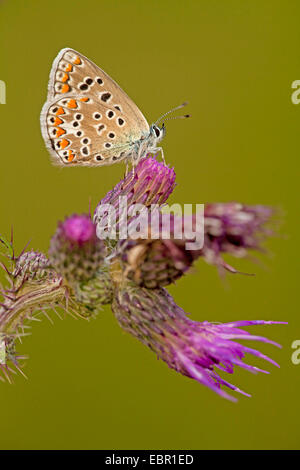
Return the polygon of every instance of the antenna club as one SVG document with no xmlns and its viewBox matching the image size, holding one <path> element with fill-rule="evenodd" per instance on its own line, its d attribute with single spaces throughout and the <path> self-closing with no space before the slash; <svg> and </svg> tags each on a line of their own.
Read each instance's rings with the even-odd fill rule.
<svg viewBox="0 0 300 470">
<path fill-rule="evenodd" d="M 182 104 L 178 106 L 173 108 L 161 116 L 155 123 L 156 124 L 157 124 L 162 120 L 168 115 L 171 113 L 172 113 L 177 110 L 187 105 L 188 103 L 189 102 L 186 102 L 182 103 Z M 181 116 L 184 117 L 189 117 L 187 116 Z M 173 117 L 172 119 L 174 119 Z"/>
</svg>

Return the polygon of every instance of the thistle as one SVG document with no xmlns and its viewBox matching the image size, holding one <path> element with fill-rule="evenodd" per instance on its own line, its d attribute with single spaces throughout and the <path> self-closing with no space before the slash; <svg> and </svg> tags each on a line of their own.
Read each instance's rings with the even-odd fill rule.
<svg viewBox="0 0 300 470">
<path fill-rule="evenodd" d="M 243 258 L 248 256 L 250 250 L 262 251 L 262 243 L 267 237 L 273 235 L 273 230 L 269 227 L 274 211 L 271 207 L 260 205 L 245 205 L 237 203 L 218 203 L 216 204 L 210 204 L 205 207 L 205 240 L 203 249 L 201 254 L 208 263 L 218 266 L 234 273 L 237 272 L 233 267 L 223 261 L 222 254 L 227 253 L 237 258 Z"/>
<path fill-rule="evenodd" d="M 232 375 L 235 367 L 240 367 L 254 373 L 260 372 L 269 373 L 265 370 L 246 364 L 243 360 L 246 353 L 263 359 L 279 367 L 276 362 L 254 349 L 235 342 L 233 340 L 250 340 L 273 344 L 280 348 L 278 344 L 263 337 L 250 334 L 246 331 L 238 329 L 243 326 L 276 324 L 281 322 L 259 321 L 240 321 L 222 324 L 214 324 L 206 321 L 201 323 L 190 320 L 182 309 L 176 305 L 172 297 L 162 288 L 152 290 L 138 287 L 133 283 L 129 283 L 118 285 L 112 306 L 113 311 L 121 327 L 138 339 L 149 348 L 172 369 L 201 383 L 225 398 L 235 401 L 235 398 L 224 391 L 220 386 L 224 386 L 243 395 L 251 396 L 224 379 L 217 373 L 220 369 Z"/>
<path fill-rule="evenodd" d="M 186 243 L 191 240 L 185 236 L 180 239 L 176 237 L 176 228 L 184 223 L 184 218 L 177 216 L 171 216 L 170 237 L 166 239 L 164 231 L 164 214 L 159 214 L 159 223 L 157 232 L 146 238 L 119 240 L 117 248 L 117 252 L 122 262 L 123 272 L 128 279 L 135 281 L 138 285 L 149 288 L 153 288 L 166 286 L 174 282 L 185 274 L 198 258 L 203 258 L 207 263 L 234 273 L 238 272 L 235 268 L 224 261 L 223 256 L 226 252 L 234 257 L 239 258 L 247 257 L 252 250 L 262 251 L 262 241 L 273 233 L 268 226 L 274 211 L 266 206 L 248 206 L 236 203 L 222 204 L 210 204 L 205 206 L 203 218 L 204 236 L 204 244 L 201 249 L 191 250 L 186 249 Z M 191 228 L 196 229 L 195 216 L 191 216 Z"/>
<path fill-rule="evenodd" d="M 59 310 L 63 309 L 67 314 L 88 319 L 101 311 L 102 305 L 111 301 L 112 290 L 107 268 L 103 262 L 105 254 L 103 242 L 96 238 L 94 225 L 88 215 L 75 215 L 66 219 L 64 223 L 59 223 L 57 230 L 51 241 L 49 260 L 43 253 L 34 251 L 22 252 L 18 257 L 14 255 L 13 245 L 2 239 L 2 245 L 7 250 L 4 254 L 8 258 L 9 266 L 2 265 L 9 285 L 2 289 L 3 302 L 0 306 L 0 369 L 7 380 L 11 381 L 11 375 L 14 371 L 10 364 L 22 373 L 20 362 L 24 357 L 17 354 L 16 349 L 16 340 L 28 334 L 31 322 L 41 315 L 45 316 L 52 322 L 49 311 L 53 311 L 61 318 Z"/>
<path fill-rule="evenodd" d="M 136 216 L 135 212 L 123 214 L 124 210 L 123 204 L 132 209 L 141 204 L 146 208 L 153 206 L 160 207 L 165 203 L 175 186 L 175 171 L 154 158 L 143 158 L 133 170 L 122 180 L 100 201 L 95 210 L 94 217 L 94 222 L 101 234 L 104 235 L 106 230 L 111 235 L 111 222 L 108 208 L 114 210 L 113 228 L 115 231 L 115 238 L 118 239 L 120 230 L 125 229 Z"/>
<path fill-rule="evenodd" d="M 58 224 L 56 232 L 52 238 L 50 243 L 49 256 L 50 263 L 63 278 L 65 282 L 70 288 L 71 294 L 80 307 L 80 311 L 82 315 L 89 316 L 97 312 L 101 309 L 103 304 L 111 303 L 112 290 L 107 267 L 105 263 L 106 250 L 103 241 L 98 239 L 96 235 L 96 228 L 88 214 L 74 214 Z"/>
<path fill-rule="evenodd" d="M 183 219 L 172 215 L 169 217 L 164 214 L 159 213 L 159 223 L 156 231 L 146 238 L 121 240 L 119 242 L 116 252 L 120 260 L 124 275 L 129 279 L 134 281 L 138 285 L 149 288 L 153 288 L 166 286 L 174 282 L 186 273 L 193 263 L 199 256 L 199 250 L 186 250 L 186 243 L 191 240 L 184 237 L 181 239 L 176 238 L 176 227 L 183 225 Z M 166 238 L 165 219 L 171 223 L 170 230 L 168 230 L 169 238 Z"/>
<path fill-rule="evenodd" d="M 16 341 L 27 335 L 27 331 L 30 327 L 27 323 L 35 319 L 38 315 L 43 314 L 48 317 L 47 310 L 50 309 L 56 311 L 56 307 L 61 305 L 66 309 L 66 304 L 67 292 L 64 286 L 62 277 L 50 268 L 48 259 L 41 253 L 33 251 L 25 252 L 16 257 L 12 245 L 1 238 L 2 245 L 6 248 L 5 254 L 8 259 L 8 266 L 2 263 L 1 265 L 5 272 L 8 286 L 2 288 L 1 293 L 4 301 L 0 304 L 0 369 L 7 380 L 11 381 L 11 374 L 14 373 L 14 368 L 21 372 L 24 376 L 20 363 L 25 357 L 18 354 L 16 350 Z"/>
<path fill-rule="evenodd" d="M 49 255 L 50 262 L 54 269 L 61 274 L 66 281 L 71 285 L 90 280 L 103 263 L 105 255 L 105 249 L 103 241 L 99 240 L 96 235 L 96 228 L 89 216 L 85 214 L 78 215 L 74 214 L 58 224 L 57 229 L 50 242 Z"/>
<path fill-rule="evenodd" d="M 57 229 L 50 242 L 49 257 L 34 251 L 25 252 L 15 259 L 11 243 L 3 243 L 8 252 L 11 269 L 4 268 L 11 286 L 3 290 L 3 301 L 0 312 L 0 366 L 6 378 L 10 378 L 11 364 L 20 369 L 15 344 L 16 338 L 24 333 L 25 323 L 40 313 L 58 306 L 68 313 L 89 319 L 99 312 L 104 304 L 111 304 L 113 312 L 121 327 L 145 344 L 172 369 L 201 383 L 225 398 L 235 400 L 224 390 L 224 386 L 233 391 L 249 395 L 219 376 L 219 369 L 231 374 L 237 366 L 256 373 L 265 371 L 244 362 L 245 354 L 251 354 L 277 365 L 274 361 L 256 350 L 241 344 L 234 340 L 250 340 L 279 345 L 263 337 L 249 334 L 240 327 L 256 325 L 269 325 L 282 322 L 254 320 L 217 324 L 206 321 L 199 323 L 190 319 L 163 287 L 185 275 L 194 262 L 199 258 L 231 272 L 238 272 L 221 258 L 225 252 L 237 257 L 246 256 L 250 250 L 261 250 L 263 238 L 273 233 L 266 227 L 273 210 L 263 206 L 247 206 L 235 203 L 207 205 L 204 212 L 204 245 L 194 250 L 189 250 L 186 243 L 190 240 L 189 235 L 178 238 L 176 229 L 184 224 L 184 218 L 173 216 L 169 234 L 166 238 L 164 216 L 161 210 L 175 186 L 175 171 L 153 158 L 145 158 L 97 205 L 93 222 L 88 214 L 74 214 L 58 224 Z M 129 229 L 137 222 L 139 204 L 143 204 L 142 217 L 146 221 L 144 233 L 134 239 Z M 154 234 L 150 234 L 147 210 L 151 207 L 158 216 L 159 223 Z M 115 231 L 114 240 L 109 239 L 112 224 Z M 113 224 L 109 212 L 112 208 L 116 217 Z M 122 205 L 124 200 L 129 210 L 124 215 Z M 194 225 L 195 215 L 190 217 L 194 230 Z M 102 237 L 103 229 L 109 232 Z"/>
</svg>

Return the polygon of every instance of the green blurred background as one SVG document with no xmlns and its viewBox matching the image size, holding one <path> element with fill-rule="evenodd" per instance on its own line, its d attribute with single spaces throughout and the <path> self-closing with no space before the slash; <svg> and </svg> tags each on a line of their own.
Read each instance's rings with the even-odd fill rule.
<svg viewBox="0 0 300 470">
<path fill-rule="evenodd" d="M 252 327 L 251 332 L 268 336 L 284 345 L 282 351 L 265 344 L 257 347 L 281 363 L 281 370 L 267 364 L 270 375 L 255 376 L 244 371 L 236 371 L 233 382 L 254 395 L 249 399 L 241 397 L 237 405 L 227 402 L 197 383 L 172 371 L 141 344 L 121 330 L 108 307 L 95 321 L 56 320 L 53 326 L 47 320 L 33 325 L 33 335 L 25 339 L 19 350 L 30 355 L 25 371 L 30 380 L 18 376 L 13 385 L 0 384 L 0 448 L 213 449 L 299 448 L 299 405 L 300 367 L 291 363 L 291 342 L 300 338 L 299 298 L 299 162 L 300 108 L 291 103 L 291 83 L 300 77 L 300 5 L 298 1 L 234 0 L 154 0 L 150 2 L 134 0 L 35 1 L 7 0 L 0 4 L 0 32 L 1 44 L 0 77 L 7 84 L 7 105 L 0 105 L 1 135 L 0 200 L 1 232 L 8 234 L 13 223 L 17 250 L 30 239 L 32 248 L 46 251 L 58 220 L 71 213 L 87 211 L 90 197 L 93 207 L 124 174 L 123 164 L 108 167 L 60 169 L 52 166 L 40 134 L 39 113 L 46 96 L 48 77 L 53 59 L 61 48 L 69 46 L 82 52 L 111 75 L 138 104 L 150 122 L 175 105 L 189 99 L 192 120 L 168 122 L 164 148 L 166 159 L 176 169 L 178 185 L 169 202 L 198 203 L 235 200 L 251 204 L 262 203 L 281 207 L 286 214 L 281 236 L 266 244 L 272 255 L 262 257 L 263 265 L 238 260 L 234 265 L 246 272 L 256 272 L 256 277 L 228 275 L 224 284 L 215 269 L 199 261 L 194 271 L 169 289 L 176 300 L 195 320 L 228 321 L 240 319 L 288 320 L 289 326 Z"/>
</svg>

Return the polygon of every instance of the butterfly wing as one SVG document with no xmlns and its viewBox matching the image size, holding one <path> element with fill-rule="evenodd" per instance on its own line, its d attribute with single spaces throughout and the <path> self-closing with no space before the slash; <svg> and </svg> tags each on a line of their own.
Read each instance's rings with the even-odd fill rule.
<svg viewBox="0 0 300 470">
<path fill-rule="evenodd" d="M 129 155 L 135 142 L 149 134 L 149 126 L 144 116 L 136 105 L 116 83 L 102 70 L 87 58 L 72 49 L 62 49 L 54 61 L 49 80 L 47 101 L 42 109 L 41 120 L 42 134 L 55 164 L 96 165 L 110 164 L 122 159 Z"/>
</svg>

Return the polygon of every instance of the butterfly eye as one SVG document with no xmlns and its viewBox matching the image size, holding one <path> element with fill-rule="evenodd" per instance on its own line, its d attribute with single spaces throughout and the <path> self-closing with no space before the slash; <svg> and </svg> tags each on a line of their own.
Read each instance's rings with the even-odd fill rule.
<svg viewBox="0 0 300 470">
<path fill-rule="evenodd" d="M 155 132 L 157 139 L 160 135 L 160 129 L 159 128 L 155 126 L 154 128 L 154 132 Z"/>
</svg>

